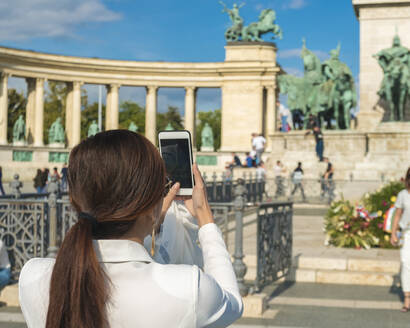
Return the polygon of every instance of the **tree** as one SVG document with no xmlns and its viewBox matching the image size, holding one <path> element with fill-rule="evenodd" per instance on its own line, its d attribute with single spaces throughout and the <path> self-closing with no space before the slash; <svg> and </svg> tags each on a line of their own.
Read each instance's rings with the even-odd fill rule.
<svg viewBox="0 0 410 328">
<path fill-rule="evenodd" d="M 132 120 L 138 127 L 138 132 L 144 135 L 145 127 L 145 109 L 138 104 L 134 102 L 129 101 L 125 101 L 120 104 L 119 123 L 119 128 L 127 130 Z"/>
<path fill-rule="evenodd" d="M 170 123 L 174 129 L 175 130 L 183 130 L 184 128 L 182 121 L 182 118 L 179 111 L 178 107 L 170 106 L 168 106 L 168 108 L 167 112 L 163 113 L 157 113 L 157 133 L 162 130 L 165 130 L 166 126 Z"/>
<path fill-rule="evenodd" d="M 10 143 L 13 139 L 13 127 L 19 116 L 19 115 L 23 115 L 24 119 L 26 116 L 26 110 L 27 100 L 23 93 L 24 92 L 17 92 L 16 89 L 8 89 L 8 117 L 7 138 Z"/>
<path fill-rule="evenodd" d="M 221 111 L 219 108 L 218 110 L 205 112 L 198 112 L 198 123 L 196 127 L 196 148 L 200 150 L 201 142 L 201 136 L 202 130 L 206 122 L 211 126 L 213 132 L 214 140 L 214 146 L 215 150 L 219 149 L 221 145 Z"/>
</svg>

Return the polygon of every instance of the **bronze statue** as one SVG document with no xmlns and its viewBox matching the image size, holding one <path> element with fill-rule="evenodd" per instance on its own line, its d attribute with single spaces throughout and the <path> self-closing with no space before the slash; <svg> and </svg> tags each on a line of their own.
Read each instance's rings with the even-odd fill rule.
<svg viewBox="0 0 410 328">
<path fill-rule="evenodd" d="M 25 137 L 25 122 L 23 116 L 24 115 L 19 115 L 18 119 L 15 123 L 13 127 L 13 142 L 19 142 L 24 141 Z"/>
<path fill-rule="evenodd" d="M 374 55 L 383 70 L 384 75 L 378 95 L 387 101 L 390 111 L 390 121 L 402 121 L 404 118 L 404 112 L 405 104 L 409 89 L 410 79 L 409 69 L 410 61 L 410 50 L 402 46 L 398 35 L 396 35 L 393 40 L 393 44 L 391 48 L 384 49 Z"/>
</svg>

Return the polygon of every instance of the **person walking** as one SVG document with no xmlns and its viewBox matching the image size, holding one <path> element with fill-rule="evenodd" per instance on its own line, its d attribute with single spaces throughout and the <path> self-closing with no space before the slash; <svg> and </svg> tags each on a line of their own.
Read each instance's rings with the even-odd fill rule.
<svg viewBox="0 0 410 328">
<path fill-rule="evenodd" d="M 109 130 L 97 134 L 84 140 L 71 150 L 68 169 L 69 197 L 73 209 L 77 212 L 78 220 L 67 233 L 60 247 L 56 258 L 34 258 L 25 263 L 19 278 L 19 299 L 22 311 L 28 327 L 63 328 L 148 327 L 152 328 L 175 327 L 228 327 L 242 315 L 243 305 L 230 257 L 219 229 L 216 225 L 207 199 L 205 186 L 197 165 L 193 165 L 194 185 L 192 196 L 184 200 L 184 211 L 196 219 L 197 234 L 193 244 L 198 240 L 201 246 L 200 259 L 203 264 L 203 271 L 197 265 L 181 264 L 160 264 L 153 259 L 156 252 L 155 239 L 161 237 L 161 226 L 168 210 L 175 199 L 180 187 L 178 181 L 172 186 L 167 181 L 164 163 L 156 147 L 145 136 L 126 130 Z M 144 239 L 151 235 L 151 253 L 144 246 Z"/>
<path fill-rule="evenodd" d="M 261 158 L 263 153 L 265 149 L 266 140 L 263 136 L 262 134 L 253 133 L 252 136 L 252 147 L 253 149 L 256 153 L 256 165 L 257 165 L 261 162 L 262 158 Z"/>
<path fill-rule="evenodd" d="M 403 240 L 403 244 L 400 250 L 401 266 L 401 285 L 404 296 L 404 303 L 401 312 L 410 312 L 410 168 L 409 166 L 404 180 L 406 188 L 399 192 L 395 204 L 396 211 L 393 222 L 391 237 L 391 244 L 396 247 L 399 243 L 398 231 L 401 230 L 401 239 Z"/>
<path fill-rule="evenodd" d="M 5 193 L 2 182 L 2 168 L 0 165 L 0 192 L 3 197 L 5 194 Z"/>
<path fill-rule="evenodd" d="M 314 135 L 316 144 L 316 154 L 319 159 L 320 162 L 324 161 L 323 160 L 324 144 L 323 139 L 323 135 L 319 126 L 315 125 L 311 131 L 306 132 L 305 136 L 309 135 L 311 132 Z"/>
<path fill-rule="evenodd" d="M 327 167 L 325 172 L 324 173 L 321 178 L 321 199 L 323 199 L 327 194 L 329 198 L 329 201 L 331 201 L 333 197 L 333 179 L 334 169 L 332 164 L 327 157 L 324 157 L 324 162 L 327 163 Z"/>
<path fill-rule="evenodd" d="M 279 159 L 276 163 L 276 164 L 273 169 L 274 173 L 276 188 L 275 196 L 273 197 L 277 198 L 284 195 L 284 186 L 283 179 L 284 181 L 283 175 L 285 171 L 285 170 L 280 160 Z"/>
<path fill-rule="evenodd" d="M 297 189 L 300 189 L 304 203 L 306 200 L 306 199 L 304 191 L 303 184 L 302 184 L 304 172 L 302 168 L 302 163 L 300 162 L 298 162 L 298 164 L 292 174 L 292 179 L 294 184 L 294 188 L 292 192 L 291 193 L 290 198 L 292 198 L 295 193 Z"/>
<path fill-rule="evenodd" d="M 41 194 L 42 193 L 43 185 L 43 178 L 41 169 L 37 169 L 37 173 L 35 177 L 33 179 L 34 183 L 34 187 L 36 190 L 37 194 Z"/>
<path fill-rule="evenodd" d="M 67 167 L 67 163 L 64 163 L 63 167 L 61 171 L 61 188 L 64 193 L 67 189 L 67 175 L 68 171 Z"/>
</svg>

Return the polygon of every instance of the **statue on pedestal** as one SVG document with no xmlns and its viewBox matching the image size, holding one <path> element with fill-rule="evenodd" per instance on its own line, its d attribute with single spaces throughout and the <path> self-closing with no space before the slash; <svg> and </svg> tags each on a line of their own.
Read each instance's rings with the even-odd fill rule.
<svg viewBox="0 0 410 328">
<path fill-rule="evenodd" d="M 202 130 L 201 135 L 201 151 L 214 151 L 214 141 L 213 132 L 211 126 L 206 122 Z"/>
<path fill-rule="evenodd" d="M 24 115 L 19 115 L 18 119 L 15 123 L 13 127 L 13 143 L 15 143 L 24 142 L 25 138 L 25 122 L 23 116 Z"/>
<path fill-rule="evenodd" d="M 87 136 L 89 136 L 87 137 L 93 136 L 99 132 L 98 124 L 97 124 L 95 120 L 93 120 L 89 127 Z"/>
<path fill-rule="evenodd" d="M 138 132 L 138 127 L 132 120 L 128 128 L 128 130 L 132 131 L 133 132 Z"/>
<path fill-rule="evenodd" d="M 404 108 L 409 89 L 410 81 L 409 64 L 410 66 L 410 49 L 401 46 L 400 36 L 396 35 L 393 40 L 393 44 L 391 48 L 384 49 L 374 55 L 383 70 L 384 75 L 380 89 L 377 94 L 382 98 L 386 100 L 390 109 L 390 121 L 402 121 L 404 118 Z"/>
<path fill-rule="evenodd" d="M 49 144 L 56 143 L 60 144 L 64 144 L 65 142 L 65 132 L 63 127 L 61 123 L 61 119 L 59 116 L 52 124 L 49 131 Z"/>
<path fill-rule="evenodd" d="M 244 21 L 242 17 L 239 14 L 239 9 L 245 4 L 243 3 L 239 6 L 234 2 L 233 8 L 229 9 L 221 0 L 220 4 L 224 6 L 223 13 L 227 12 L 232 23 L 232 25 L 225 31 L 225 37 L 228 42 L 239 41 L 252 42 L 256 41 L 258 42 L 262 42 L 261 35 L 271 32 L 275 34 L 272 39 L 276 37 L 282 38 L 282 30 L 277 24 L 273 24 L 276 19 L 276 14 L 274 10 L 270 9 L 265 9 L 260 13 L 258 22 L 254 22 L 246 26 L 243 25 Z"/>
<path fill-rule="evenodd" d="M 167 123 L 169 124 L 165 127 L 165 131 L 173 131 L 174 129 L 172 125 L 170 124 L 172 123 Z"/>
</svg>

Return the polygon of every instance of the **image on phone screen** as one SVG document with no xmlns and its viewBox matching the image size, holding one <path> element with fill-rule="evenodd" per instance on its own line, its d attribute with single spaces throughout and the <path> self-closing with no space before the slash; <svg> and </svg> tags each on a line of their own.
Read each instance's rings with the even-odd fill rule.
<svg viewBox="0 0 410 328">
<path fill-rule="evenodd" d="M 161 147 L 161 151 L 163 159 L 164 160 L 168 177 L 174 182 L 179 182 L 181 188 L 193 188 L 191 174 L 190 152 L 189 145 L 189 139 L 184 138 L 184 139 L 160 139 Z"/>
</svg>

